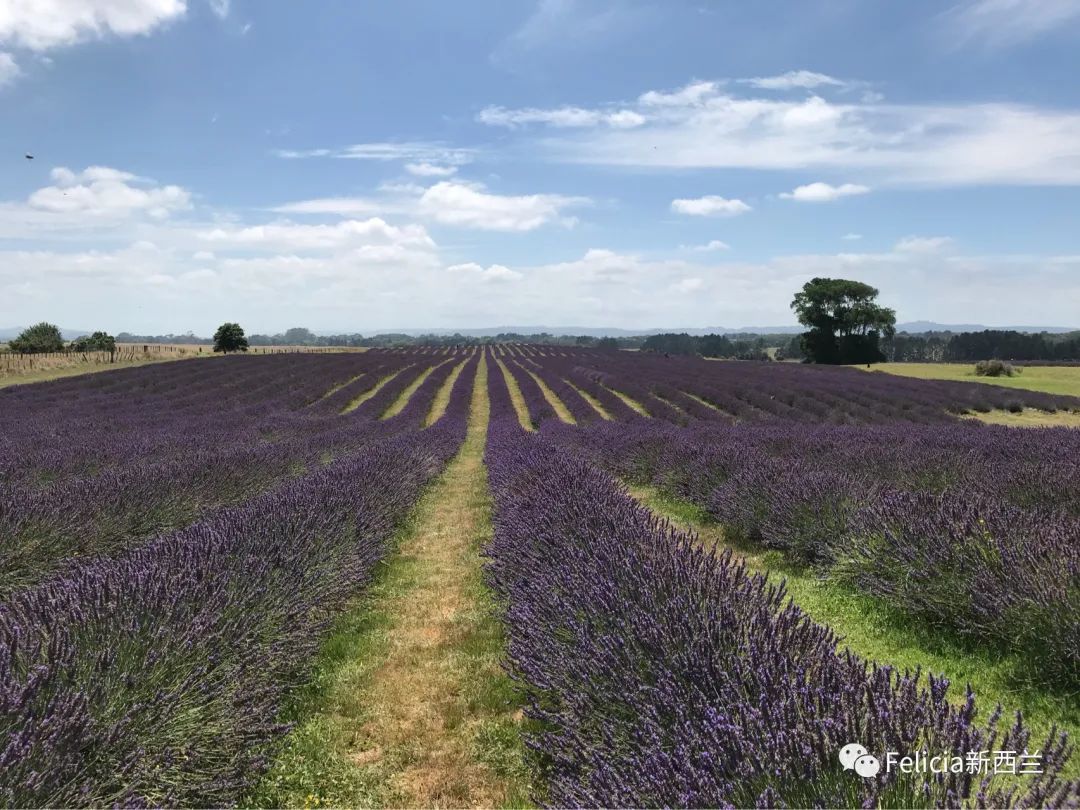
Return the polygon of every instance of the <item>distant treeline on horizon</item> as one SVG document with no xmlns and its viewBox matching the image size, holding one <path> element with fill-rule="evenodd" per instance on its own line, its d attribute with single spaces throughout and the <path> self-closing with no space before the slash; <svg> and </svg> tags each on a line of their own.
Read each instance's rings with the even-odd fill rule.
<svg viewBox="0 0 1080 810">
<path fill-rule="evenodd" d="M 637 349 L 671 354 L 756 360 L 799 360 L 803 358 L 799 335 L 754 333 L 696 336 L 685 333 L 669 333 L 626 337 L 558 336 L 547 333 L 528 334 L 508 333 L 486 336 L 383 333 L 366 337 L 362 334 L 318 335 L 305 328 L 292 328 L 283 333 L 272 335 L 253 334 L 247 337 L 251 346 L 368 347 L 478 345 L 513 342 L 519 343 L 621 349 Z M 1058 333 L 1027 333 L 1010 330 L 988 330 L 974 332 L 953 332 L 900 333 L 880 343 L 889 362 L 971 362 L 987 359 L 1065 361 L 1080 361 L 1080 332 Z M 191 333 L 150 336 L 122 332 L 115 337 L 119 343 L 212 345 L 212 339 L 199 337 Z"/>
</svg>

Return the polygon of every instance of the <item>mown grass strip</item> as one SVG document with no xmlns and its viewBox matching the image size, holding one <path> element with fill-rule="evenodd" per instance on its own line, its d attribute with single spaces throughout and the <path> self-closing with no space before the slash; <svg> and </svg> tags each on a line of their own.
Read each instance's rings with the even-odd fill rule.
<svg viewBox="0 0 1080 810">
<path fill-rule="evenodd" d="M 642 416 L 649 417 L 651 416 L 645 407 L 640 403 L 623 393 L 608 386 L 602 386 L 622 401 L 630 408 Z"/>
<path fill-rule="evenodd" d="M 948 678 L 953 685 L 950 698 L 962 704 L 965 686 L 970 684 L 976 695 L 981 716 L 986 717 L 995 704 L 1000 703 L 1010 715 L 1020 710 L 1033 731 L 1032 746 L 1040 746 L 1053 726 L 1068 733 L 1071 741 L 1080 742 L 1080 704 L 1073 695 L 1053 691 L 1029 681 L 1030 664 L 1021 656 L 999 652 L 922 625 L 875 598 L 854 591 L 786 564 L 778 552 L 727 543 L 723 529 L 702 508 L 652 487 L 632 485 L 629 493 L 654 513 L 671 521 L 677 527 L 694 532 L 705 545 L 731 548 L 747 562 L 748 567 L 785 580 L 789 597 L 812 619 L 833 629 L 847 648 L 864 659 L 904 670 L 921 669 Z M 1066 768 L 1069 778 L 1080 778 L 1080 755 L 1074 756 Z"/>
<path fill-rule="evenodd" d="M 325 399 L 346 386 L 365 376 L 365 372 L 362 372 L 340 383 L 335 385 L 328 390 L 315 400 L 308 404 L 309 407 L 317 402 Z"/>
<path fill-rule="evenodd" d="M 448 407 L 452 391 L 468 360 L 461 361 L 452 371 L 433 399 L 432 405 L 423 425 L 426 428 L 438 421 L 445 413 Z"/>
<path fill-rule="evenodd" d="M 380 417 L 381 420 L 385 420 L 397 415 L 404 409 L 415 392 L 434 371 L 449 361 L 445 360 L 429 367 L 425 370 L 411 383 L 406 387 L 395 401 Z"/>
<path fill-rule="evenodd" d="M 296 723 L 258 789 L 243 803 L 265 807 L 527 807 L 531 782 L 521 742 L 522 713 L 519 692 L 501 667 L 505 647 L 499 609 L 483 580 L 481 550 L 490 539 L 492 506 L 483 458 L 490 407 L 487 395 L 487 365 L 482 359 L 474 386 L 468 434 L 462 450 L 420 501 L 396 540 L 397 552 L 384 563 L 367 593 L 339 621 L 317 661 L 316 676 L 286 719 Z"/>
<path fill-rule="evenodd" d="M 502 359 L 494 358 L 504 377 L 511 400 L 520 424 L 524 430 L 531 432 L 536 431 L 522 393 L 516 380 Z"/>
<path fill-rule="evenodd" d="M 736 417 L 713 403 L 699 396 L 683 390 L 679 392 L 702 405 L 724 415 L 724 416 L 735 419 Z"/>
<path fill-rule="evenodd" d="M 340 411 L 343 414 L 351 412 L 368 400 L 375 396 L 383 387 L 404 371 L 413 365 L 409 365 L 381 378 L 373 387 L 367 390 L 351 401 Z"/>
<path fill-rule="evenodd" d="M 518 365 L 522 371 L 531 376 L 538 386 L 548 403 L 561 421 L 570 424 L 577 424 L 576 420 L 562 401 L 537 374 L 525 367 L 520 362 Z"/>
<path fill-rule="evenodd" d="M 587 392 L 564 377 L 563 381 L 572 388 L 587 402 L 592 406 L 603 419 L 611 421 L 615 418 L 603 406 L 597 399 Z"/>
</svg>

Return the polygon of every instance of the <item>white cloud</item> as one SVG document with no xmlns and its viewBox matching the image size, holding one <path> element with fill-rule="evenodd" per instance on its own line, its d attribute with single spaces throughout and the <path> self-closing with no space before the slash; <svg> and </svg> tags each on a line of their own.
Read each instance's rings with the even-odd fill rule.
<svg viewBox="0 0 1080 810">
<path fill-rule="evenodd" d="M 979 41 L 992 46 L 1009 46 L 1029 41 L 1041 35 L 1055 31 L 1080 17 L 1080 2 L 1076 0 L 965 0 L 945 12 L 951 39 L 962 44 L 972 41 Z"/>
<path fill-rule="evenodd" d="M 405 165 L 406 171 L 414 176 L 423 177 L 448 177 L 453 175 L 457 172 L 457 168 L 453 166 L 442 166 L 430 163 L 409 163 Z"/>
<path fill-rule="evenodd" d="M 572 225 L 572 221 L 562 217 L 563 208 L 588 204 L 588 199 L 551 194 L 512 196 L 488 193 L 482 185 L 443 181 L 426 189 L 419 199 L 418 210 L 420 214 L 444 224 L 489 230 L 512 231 L 530 231 L 557 220 Z"/>
<path fill-rule="evenodd" d="M 465 263 L 448 267 L 447 272 L 477 279 L 486 283 L 509 282 L 520 280 L 524 276 L 520 272 L 512 270 L 502 265 L 491 265 L 486 268 L 476 263 Z"/>
<path fill-rule="evenodd" d="M 433 249 L 436 245 L 422 225 L 393 226 L 378 217 L 365 220 L 346 220 L 330 225 L 307 225 L 288 222 L 278 222 L 262 225 L 221 227 L 199 232 L 198 237 L 206 242 L 251 248 L 277 250 L 338 250 L 349 247 L 368 245 L 393 245 L 428 250 Z"/>
<path fill-rule="evenodd" d="M 163 25 L 182 16 L 186 11 L 186 0 L 5 0 L 0 6 L 0 43 L 5 42 L 37 51 L 111 35 L 123 37 L 146 34 Z"/>
<path fill-rule="evenodd" d="M 856 241 L 862 239 L 862 235 L 854 232 L 849 232 L 842 237 L 843 240 L 848 241 Z"/>
<path fill-rule="evenodd" d="M 844 87 L 848 83 L 827 75 L 806 70 L 794 70 L 778 76 L 752 78 L 740 80 L 744 83 L 760 89 L 784 90 L 795 89 L 811 89 L 822 86 Z"/>
<path fill-rule="evenodd" d="M 123 171 L 107 167 L 91 166 L 79 174 L 61 166 L 50 172 L 55 185 L 36 190 L 27 201 L 31 209 L 58 214 L 78 214 L 101 217 L 128 216 L 143 213 L 162 220 L 172 212 L 191 208 L 191 193 L 176 185 L 158 186 L 151 181 Z"/>
<path fill-rule="evenodd" d="M 721 83 L 714 81 L 695 81 L 674 92 L 650 91 L 642 94 L 639 98 L 639 104 L 648 107 L 681 107 L 702 105 L 709 99 L 719 94 Z"/>
<path fill-rule="evenodd" d="M 691 277 L 680 280 L 672 287 L 676 292 L 684 294 L 699 291 L 704 288 L 705 284 L 704 280 L 698 277 Z"/>
<path fill-rule="evenodd" d="M 336 197 L 332 198 L 320 198 L 289 203 L 274 207 L 272 211 L 279 213 L 325 214 L 334 214 L 346 216 L 364 216 L 376 214 L 386 209 L 377 202 L 366 198 Z"/>
<path fill-rule="evenodd" d="M 729 199 L 714 195 L 710 195 L 699 198 L 689 199 L 676 199 L 672 201 L 671 206 L 672 211 L 685 215 L 702 216 L 718 216 L 727 217 L 734 216 L 751 211 L 752 207 L 738 199 Z"/>
<path fill-rule="evenodd" d="M 682 250 L 689 250 L 695 252 L 706 252 L 725 251 L 730 249 L 730 245 L 720 240 L 712 240 L 707 243 L 699 245 L 689 246 L 682 246 Z"/>
<path fill-rule="evenodd" d="M 231 6 L 231 0 L 208 0 L 209 5 L 211 10 L 218 18 L 223 19 L 227 18 L 230 12 Z"/>
<path fill-rule="evenodd" d="M 555 109 L 539 109 L 535 108 L 509 109 L 498 107 L 487 107 L 477 115 L 477 121 L 488 125 L 514 128 L 530 124 L 544 124 L 559 128 L 572 128 L 593 127 L 605 124 L 614 128 L 627 129 L 643 125 L 647 121 L 644 116 L 632 110 L 589 110 L 576 107 L 562 107 Z"/>
<path fill-rule="evenodd" d="M 897 242 L 894 247 L 895 251 L 903 253 L 937 253 L 951 246 L 953 241 L 950 237 L 939 236 L 933 237 L 907 236 Z"/>
<path fill-rule="evenodd" d="M 822 182 L 817 182 L 799 186 L 791 192 L 780 193 L 781 198 L 807 202 L 822 202 L 833 201 L 842 197 L 862 195 L 867 193 L 871 190 L 866 186 L 849 183 L 835 186 Z"/>
<path fill-rule="evenodd" d="M 971 185 L 1080 185 L 1080 110 L 1054 109 L 1002 103 L 882 104 L 876 97 L 839 103 L 814 96 L 802 99 L 739 96 L 718 82 L 697 81 L 675 92 L 651 91 L 640 95 L 635 109 L 615 102 L 582 109 L 581 119 L 613 109 L 629 109 L 647 119 L 639 127 L 620 129 L 609 127 L 549 127 L 541 139 L 524 137 L 523 147 L 552 160 L 593 165 L 683 169 L 732 168 L 771 170 L 819 170 L 856 172 L 872 184 L 939 187 Z"/>
<path fill-rule="evenodd" d="M 275 150 L 274 154 L 281 158 L 292 159 L 319 158 L 329 157 L 344 159 L 367 160 L 386 162 L 401 161 L 419 164 L 426 163 L 441 165 L 460 166 L 471 162 L 475 155 L 475 150 L 448 146 L 440 142 L 428 141 L 412 141 L 408 142 L 376 142 L 356 144 L 340 148 L 321 148 L 302 150 Z"/>
<path fill-rule="evenodd" d="M 11 53 L 4 52 L 0 52 L 0 89 L 12 83 L 19 77 L 22 71 Z"/>
</svg>

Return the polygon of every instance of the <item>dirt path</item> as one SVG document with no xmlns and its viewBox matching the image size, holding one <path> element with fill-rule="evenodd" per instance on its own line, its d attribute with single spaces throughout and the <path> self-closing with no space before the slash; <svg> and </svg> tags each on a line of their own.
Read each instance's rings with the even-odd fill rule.
<svg viewBox="0 0 1080 810">
<path fill-rule="evenodd" d="M 329 660 L 313 711 L 297 730 L 255 799 L 261 805 L 429 807 L 493 807 L 526 805 L 529 791 L 520 740 L 518 703 L 514 687 L 500 667 L 504 643 L 494 601 L 483 583 L 480 550 L 491 534 L 491 503 L 483 457 L 490 406 L 487 395 L 488 364 L 481 360 L 474 388 L 468 432 L 461 452 L 421 499 L 382 573 L 327 645 Z"/>
</svg>

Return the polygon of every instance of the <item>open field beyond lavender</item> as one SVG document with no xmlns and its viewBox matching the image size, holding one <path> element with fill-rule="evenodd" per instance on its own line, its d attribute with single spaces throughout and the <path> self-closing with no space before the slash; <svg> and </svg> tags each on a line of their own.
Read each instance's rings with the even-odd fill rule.
<svg viewBox="0 0 1080 810">
<path fill-rule="evenodd" d="M 0 390 L 0 806 L 342 806 L 1062 806 L 1079 802 L 1080 690 L 1080 431 L 1069 427 L 1025 428 L 979 422 L 1005 413 L 1076 414 L 1080 399 L 1043 391 L 790 364 L 726 362 L 559 348 L 497 346 L 483 350 L 373 350 L 362 353 L 228 357 L 147 365 Z M 959 755 L 965 768 L 935 775 L 884 768 L 887 752 Z M 881 772 L 866 777 L 842 766 L 837 753 L 852 743 L 881 758 Z M 968 758 L 969 752 L 1014 752 L 1028 773 Z"/>
</svg>

